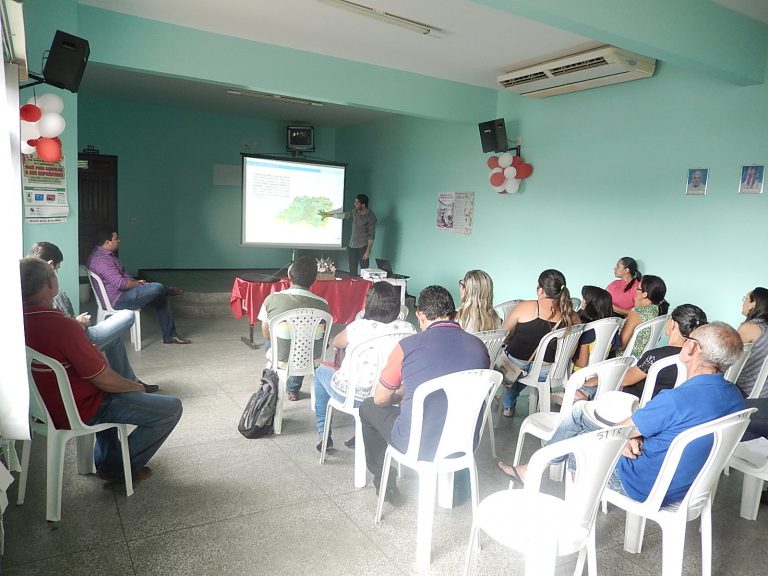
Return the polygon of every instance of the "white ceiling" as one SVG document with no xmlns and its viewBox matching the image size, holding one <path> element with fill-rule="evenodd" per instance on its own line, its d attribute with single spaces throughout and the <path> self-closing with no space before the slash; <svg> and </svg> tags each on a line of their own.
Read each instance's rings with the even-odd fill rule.
<svg viewBox="0 0 768 576">
<path fill-rule="evenodd" d="M 501 73 L 536 62 L 595 47 L 603 43 L 465 0 L 354 0 L 359 3 L 432 25 L 443 31 L 423 35 L 337 8 L 317 0 L 112 0 L 78 0 L 82 4 L 215 33 L 302 50 L 489 88 L 497 89 L 496 78 Z M 253 115 L 286 121 L 303 121 L 321 125 L 341 126 L 379 117 L 386 113 L 328 105 L 321 108 L 290 104 L 265 102 L 255 99 L 227 95 L 222 87 L 116 69 L 90 62 L 80 89 L 81 93 L 209 110 L 223 103 L 235 114 Z M 768 0 L 714 0 L 753 17 L 768 22 Z"/>
</svg>

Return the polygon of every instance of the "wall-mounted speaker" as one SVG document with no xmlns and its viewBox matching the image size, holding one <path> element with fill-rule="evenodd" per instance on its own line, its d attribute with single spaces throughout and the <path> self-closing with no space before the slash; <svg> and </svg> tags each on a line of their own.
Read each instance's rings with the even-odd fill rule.
<svg viewBox="0 0 768 576">
<path fill-rule="evenodd" d="M 90 53 L 89 44 L 87 40 L 72 35 L 57 29 L 53 40 L 43 72 L 43 76 L 47 84 L 68 90 L 73 93 L 77 93 Z"/>
<path fill-rule="evenodd" d="M 493 152 L 504 152 L 508 150 L 508 143 L 504 118 L 483 122 L 478 125 L 481 139 L 482 149 L 484 153 Z"/>
</svg>

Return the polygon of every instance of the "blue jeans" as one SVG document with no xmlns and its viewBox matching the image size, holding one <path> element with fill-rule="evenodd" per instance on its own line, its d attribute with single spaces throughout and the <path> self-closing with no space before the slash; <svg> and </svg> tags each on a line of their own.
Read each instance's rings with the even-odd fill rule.
<svg viewBox="0 0 768 576">
<path fill-rule="evenodd" d="M 516 380 L 511 386 L 506 387 L 505 393 L 503 399 L 503 408 L 510 409 L 515 407 L 519 395 L 525 386 Z M 508 355 L 509 360 L 520 368 L 527 374 L 532 366 L 532 362 L 526 362 Z M 542 382 L 546 381 L 551 365 L 547 364 L 543 364 L 537 381 Z M 524 377 L 521 373 L 520 378 Z"/>
<path fill-rule="evenodd" d="M 584 415 L 583 409 L 586 403 L 584 402 L 577 402 L 573 406 L 570 416 L 566 418 L 559 424 L 552 437 L 547 443 L 547 445 L 578 436 L 578 435 L 602 429 L 603 428 Z M 613 490 L 626 496 L 626 492 L 621 482 L 618 464 L 614 469 L 608 481 L 608 487 Z M 569 456 L 568 465 L 568 469 L 575 470 L 575 462 L 573 458 Z"/>
<path fill-rule="evenodd" d="M 287 378 L 286 385 L 288 393 L 297 393 L 301 389 L 303 382 L 304 376 L 291 376 Z M 267 339 L 265 342 L 265 352 L 269 351 L 271 347 L 271 340 Z M 275 366 L 271 367 L 276 370 L 278 368 Z M 270 355 L 267 355 L 268 360 Z"/>
<path fill-rule="evenodd" d="M 327 406 L 331 397 L 340 402 L 345 402 L 345 397 L 333 389 L 331 385 L 331 378 L 335 371 L 330 367 L 321 364 L 315 371 L 315 403 L 316 423 L 319 435 L 324 433 Z M 359 407 L 361 403 L 359 400 L 354 402 L 355 407 Z"/>
<path fill-rule="evenodd" d="M 124 423 L 138 426 L 129 436 L 129 449 L 132 473 L 136 473 L 148 462 L 163 443 L 179 421 L 183 410 L 181 401 L 177 397 L 158 394 L 148 394 L 141 392 L 109 393 L 99 407 L 95 415 L 87 424 L 108 423 Z M 116 428 L 96 433 L 96 442 L 94 452 L 94 458 L 97 470 L 115 477 L 124 477 L 120 444 Z"/>
<path fill-rule="evenodd" d="M 167 341 L 177 335 L 175 324 L 172 315 L 166 287 L 162 284 L 153 282 L 131 288 L 122 292 L 114 305 L 115 310 L 138 310 L 146 306 L 153 307 L 162 332 L 163 340 Z"/>
<path fill-rule="evenodd" d="M 89 326 L 86 330 L 87 338 L 103 352 L 111 368 L 126 379 L 136 381 L 136 376 L 131 366 L 122 340 L 123 336 L 135 323 L 134 312 L 130 310 L 121 310 L 105 319 L 94 326 Z"/>
</svg>

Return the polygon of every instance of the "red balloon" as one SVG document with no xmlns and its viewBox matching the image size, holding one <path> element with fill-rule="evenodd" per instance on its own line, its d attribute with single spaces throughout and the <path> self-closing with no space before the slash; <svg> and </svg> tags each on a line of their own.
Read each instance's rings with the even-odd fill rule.
<svg viewBox="0 0 768 576">
<path fill-rule="evenodd" d="M 62 152 L 61 145 L 52 138 L 39 138 L 36 147 L 38 156 L 42 161 L 51 163 L 58 162 L 62 157 Z"/>
<path fill-rule="evenodd" d="M 495 172 L 490 175 L 490 181 L 491 185 L 496 186 L 500 186 L 504 183 L 506 179 L 502 171 L 498 172 Z"/>
<path fill-rule="evenodd" d="M 60 138 L 60 137 L 56 136 L 58 137 L 54 137 L 53 140 L 57 142 L 60 145 L 58 146 L 62 146 L 62 142 Z"/>
<path fill-rule="evenodd" d="M 533 166 L 529 164 L 525 163 L 521 163 L 517 168 L 516 180 L 517 179 L 521 180 L 527 178 L 532 174 L 533 170 Z"/>
<path fill-rule="evenodd" d="M 499 158 L 496 156 L 490 156 L 487 161 L 487 165 L 490 169 L 499 168 Z"/>
<path fill-rule="evenodd" d="M 513 157 L 512 166 L 516 168 L 521 164 L 523 163 L 522 158 L 519 156 L 517 155 Z"/>
<path fill-rule="evenodd" d="M 31 104 L 25 104 L 20 107 L 20 116 L 22 120 L 29 122 L 36 122 L 40 119 L 42 115 L 42 111 L 38 106 Z"/>
<path fill-rule="evenodd" d="M 38 139 L 29 139 L 28 141 L 27 139 L 27 144 L 32 147 L 36 147 L 38 142 Z"/>
</svg>

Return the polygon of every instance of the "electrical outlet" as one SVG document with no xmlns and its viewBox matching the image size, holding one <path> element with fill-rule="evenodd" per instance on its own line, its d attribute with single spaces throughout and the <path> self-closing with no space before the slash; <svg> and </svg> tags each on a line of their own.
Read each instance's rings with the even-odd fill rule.
<svg viewBox="0 0 768 576">
<path fill-rule="evenodd" d="M 136 225 L 137 223 L 137 219 L 136 217 L 132 217 L 130 221 L 132 225 Z"/>
</svg>

